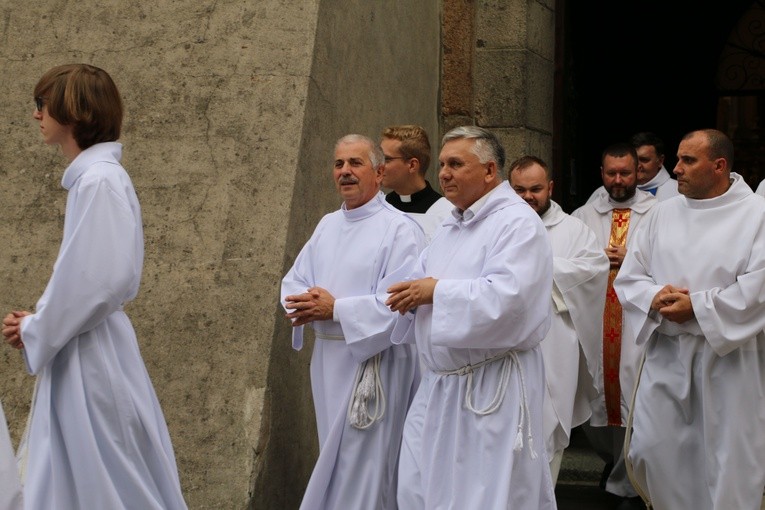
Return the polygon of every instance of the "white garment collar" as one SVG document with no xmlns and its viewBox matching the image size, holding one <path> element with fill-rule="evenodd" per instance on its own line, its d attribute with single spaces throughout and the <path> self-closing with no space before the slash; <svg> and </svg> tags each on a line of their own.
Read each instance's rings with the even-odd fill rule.
<svg viewBox="0 0 765 510">
<path fill-rule="evenodd" d="M 630 209 L 640 214 L 647 212 L 657 201 L 651 193 L 636 189 L 634 196 L 628 200 L 623 202 L 618 202 L 611 200 L 609 195 L 604 189 L 602 194 L 600 194 L 590 203 L 599 214 L 604 214 L 609 213 L 614 209 Z"/>
<path fill-rule="evenodd" d="M 549 209 L 540 217 L 547 228 L 551 227 L 559 223 L 564 220 L 567 215 L 562 209 L 555 201 L 551 200 Z"/>
<path fill-rule="evenodd" d="M 494 188 L 473 203 L 469 208 L 464 211 L 460 211 L 456 206 L 452 211 L 453 216 L 458 220 L 463 221 L 469 221 L 476 216 L 488 200 L 488 199 L 500 186 L 496 186 Z"/>
<path fill-rule="evenodd" d="M 68 190 L 72 187 L 77 180 L 90 166 L 99 161 L 117 163 L 121 160 L 122 147 L 121 143 L 115 142 L 105 142 L 96 144 L 80 152 L 70 164 L 65 171 L 62 178 L 62 187 Z"/>
<path fill-rule="evenodd" d="M 744 180 L 741 175 L 734 172 L 730 173 L 731 184 L 727 191 L 719 196 L 707 199 L 691 199 L 681 195 L 689 208 L 696 209 L 711 209 L 734 203 L 744 198 L 753 193 L 750 187 Z"/>
<path fill-rule="evenodd" d="M 347 209 L 345 203 L 342 204 L 341 211 L 347 221 L 358 221 L 374 214 L 384 207 L 385 199 L 385 195 L 380 190 L 374 197 L 364 204 L 360 206 L 350 210 Z"/>
<path fill-rule="evenodd" d="M 657 188 L 665 183 L 671 179 L 670 175 L 667 169 L 662 165 L 662 166 L 655 176 L 648 182 L 641 185 L 637 185 L 638 189 L 644 190 L 646 191 L 650 189 Z"/>
</svg>

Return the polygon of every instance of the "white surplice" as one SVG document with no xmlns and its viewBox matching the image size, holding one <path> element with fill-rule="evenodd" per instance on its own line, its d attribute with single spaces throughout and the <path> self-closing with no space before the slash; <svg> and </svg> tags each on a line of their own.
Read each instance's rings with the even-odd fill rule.
<svg viewBox="0 0 765 510">
<path fill-rule="evenodd" d="M 18 469 L 16 459 L 8 431 L 7 424 L 1 402 L 0 404 L 0 510 L 22 510 L 23 506 L 22 495 Z"/>
<path fill-rule="evenodd" d="M 552 260 L 549 242 L 539 216 L 504 182 L 465 211 L 447 219 L 422 254 L 412 278 L 433 277 L 437 279 L 433 305 L 423 305 L 399 318 L 393 338 L 395 342 L 415 342 L 426 370 L 407 418 L 401 452 L 398 501 L 400 510 L 441 508 L 466 510 L 511 508 L 545 510 L 556 508 L 544 441 L 541 410 L 544 397 L 544 367 L 539 344 L 549 329 L 551 312 Z M 474 369 L 471 373 L 447 375 L 442 373 L 479 363 L 496 356 L 501 358 Z M 481 416 L 473 410 L 490 412 Z"/>
<path fill-rule="evenodd" d="M 760 509 L 765 479 L 765 289 L 765 202 L 751 191 L 740 175 L 732 173 L 733 184 L 725 194 L 708 200 L 692 200 L 681 196 L 658 205 L 638 232 L 614 285 L 625 312 L 625 329 L 630 329 L 639 344 L 646 345 L 646 357 L 636 398 L 630 458 L 640 485 L 647 490 L 656 508 L 705 510 Z M 649 309 L 655 295 L 666 283 L 689 289 L 695 317 L 680 325 Z"/>
<path fill-rule="evenodd" d="M 312 322 L 316 337 L 311 362 L 311 380 L 320 446 L 320 454 L 303 498 L 301 509 L 395 509 L 398 454 L 405 415 L 418 381 L 416 350 L 412 346 L 391 344 L 390 337 L 396 317 L 384 304 L 387 288 L 398 281 L 390 277 L 395 270 L 413 266 L 424 242 L 422 231 L 413 220 L 387 203 L 382 192 L 367 203 L 351 210 L 343 208 L 323 217 L 282 282 L 281 299 L 284 305 L 286 295 L 299 294 L 314 286 L 322 287 L 335 297 L 334 320 Z M 357 370 L 361 363 L 381 352 L 380 372 L 386 407 L 383 418 L 368 429 L 360 430 L 349 425 L 348 410 Z M 293 329 L 293 348 L 302 349 L 304 329 L 300 326 Z"/>
<path fill-rule="evenodd" d="M 658 202 L 650 193 L 637 190 L 632 198 L 623 202 L 614 202 L 604 190 L 594 200 L 573 211 L 572 215 L 585 223 L 594 233 L 599 245 L 604 250 L 609 244 L 613 209 L 631 209 L 630 218 L 626 241 L 627 252 L 631 249 L 631 243 L 641 222 Z M 623 328 L 621 342 L 620 375 L 622 426 L 626 425 L 630 401 L 635 382 L 641 354 L 630 331 Z M 600 349 L 595 357 L 600 365 L 597 370 L 597 376 L 594 381 L 598 390 L 598 399 L 591 401 L 592 413 L 590 424 L 594 427 L 606 426 L 608 422 L 606 413 L 602 363 L 603 355 L 601 341 Z M 603 310 L 601 309 L 601 325 Z"/>
<path fill-rule="evenodd" d="M 568 446 L 571 428 L 584 423 L 591 415 L 590 401 L 598 394 L 593 381 L 600 375 L 600 355 L 602 348 L 602 322 L 609 268 L 609 261 L 591 229 L 581 221 L 565 213 L 557 203 L 551 201 L 550 207 L 542 216 L 552 247 L 553 261 L 553 316 L 550 330 L 541 345 L 545 366 L 546 390 L 543 419 L 548 457 L 552 459 L 555 452 L 560 452 Z M 580 360 L 580 346 L 584 357 Z"/>
<path fill-rule="evenodd" d="M 66 170 L 61 183 L 68 192 L 62 244 L 51 277 L 33 315 L 23 318 L 21 330 L 27 369 L 39 378 L 28 439 L 28 460 L 24 490 L 25 509 L 185 509 L 172 447 L 165 421 L 140 353 L 134 330 L 122 306 L 137 295 L 143 263 L 143 237 L 140 207 L 129 177 L 120 164 L 122 145 L 115 142 L 97 144 L 81 152 Z"/>
</svg>

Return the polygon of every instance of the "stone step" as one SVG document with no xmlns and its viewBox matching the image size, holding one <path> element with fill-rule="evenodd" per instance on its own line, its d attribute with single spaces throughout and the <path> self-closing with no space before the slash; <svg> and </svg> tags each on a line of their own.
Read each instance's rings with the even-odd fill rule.
<svg viewBox="0 0 765 510">
<path fill-rule="evenodd" d="M 569 446 L 564 452 L 557 483 L 572 484 L 584 484 L 597 486 L 600 480 L 605 464 L 605 462 L 595 453 L 581 429 L 578 427 L 572 430 L 571 438 Z"/>
</svg>

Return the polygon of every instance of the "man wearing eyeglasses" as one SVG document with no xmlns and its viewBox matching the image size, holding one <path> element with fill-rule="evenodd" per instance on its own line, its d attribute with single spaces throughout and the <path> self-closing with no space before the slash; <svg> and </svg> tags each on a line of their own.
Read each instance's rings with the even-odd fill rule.
<svg viewBox="0 0 765 510">
<path fill-rule="evenodd" d="M 381 186 L 393 190 L 386 195 L 386 200 L 397 209 L 410 214 L 422 227 L 428 240 L 435 229 L 452 209 L 451 203 L 434 190 L 425 178 L 430 161 L 431 146 L 426 132 L 422 127 L 415 125 L 399 125 L 386 127 L 382 134 L 381 147 L 384 153 L 385 165 Z"/>
</svg>

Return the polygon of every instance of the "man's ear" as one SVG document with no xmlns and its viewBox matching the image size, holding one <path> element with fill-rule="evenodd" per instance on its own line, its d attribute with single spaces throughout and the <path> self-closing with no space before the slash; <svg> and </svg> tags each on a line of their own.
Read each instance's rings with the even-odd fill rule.
<svg viewBox="0 0 765 510">
<path fill-rule="evenodd" d="M 724 173 L 728 171 L 728 163 L 726 159 L 724 158 L 718 158 L 714 160 L 714 167 L 715 173 L 719 173 L 720 174 Z"/>
<path fill-rule="evenodd" d="M 485 166 L 486 170 L 485 182 L 491 182 L 497 179 L 497 175 L 498 169 L 495 161 L 488 161 Z"/>
<path fill-rule="evenodd" d="M 408 161 L 408 172 L 411 174 L 415 174 L 420 172 L 420 168 L 421 166 L 419 160 L 416 158 L 410 158 Z"/>
</svg>

